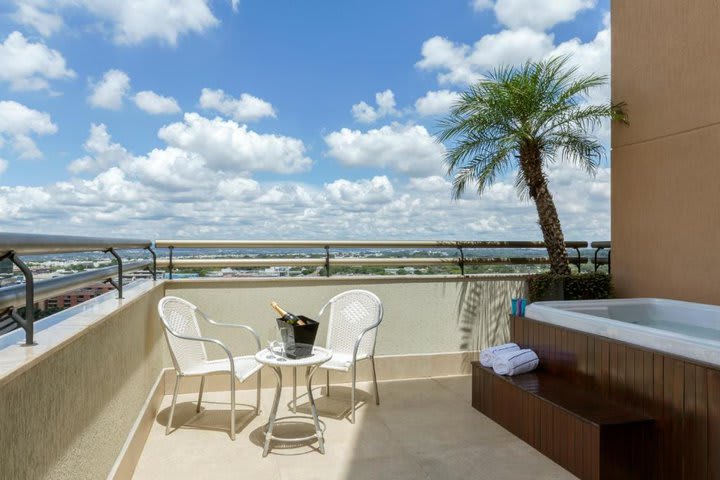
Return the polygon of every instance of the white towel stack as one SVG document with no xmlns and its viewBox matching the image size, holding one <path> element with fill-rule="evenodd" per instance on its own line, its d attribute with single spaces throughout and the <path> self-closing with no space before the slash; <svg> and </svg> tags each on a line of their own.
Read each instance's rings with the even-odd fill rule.
<svg viewBox="0 0 720 480">
<path fill-rule="evenodd" d="M 536 353 L 529 349 L 521 349 L 521 350 L 502 352 L 496 356 L 492 366 L 495 373 L 501 375 L 513 376 L 529 372 L 538 367 L 539 359 Z"/>
<path fill-rule="evenodd" d="M 496 356 L 502 353 L 521 350 L 518 344 L 512 343 L 505 344 L 487 348 L 481 351 L 480 356 L 480 362 L 482 366 L 487 367 L 492 367 Z"/>
</svg>

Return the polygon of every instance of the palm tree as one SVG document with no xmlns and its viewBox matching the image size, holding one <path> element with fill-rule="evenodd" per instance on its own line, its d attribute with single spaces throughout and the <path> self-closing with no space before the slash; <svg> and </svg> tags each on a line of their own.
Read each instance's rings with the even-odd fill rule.
<svg viewBox="0 0 720 480">
<path fill-rule="evenodd" d="M 594 174 L 606 151 L 593 134 L 594 129 L 606 118 L 627 122 L 623 104 L 590 105 L 586 101 L 589 90 L 607 83 L 607 75 L 579 75 L 577 67 L 568 66 L 569 57 L 564 56 L 536 62 L 528 62 L 518 67 L 502 67 L 496 70 L 464 92 L 447 117 L 441 121 L 438 141 L 455 141 L 444 157 L 449 175 L 453 176 L 453 195 L 456 200 L 461 196 L 470 182 L 476 186 L 478 194 L 482 194 L 495 180 L 507 173 L 517 170 L 516 185 L 521 198 L 531 198 L 535 203 L 541 229 L 550 260 L 551 272 L 566 275 L 570 273 L 564 238 L 555 204 L 549 190 L 545 166 L 557 160 L 573 162 Z"/>
</svg>

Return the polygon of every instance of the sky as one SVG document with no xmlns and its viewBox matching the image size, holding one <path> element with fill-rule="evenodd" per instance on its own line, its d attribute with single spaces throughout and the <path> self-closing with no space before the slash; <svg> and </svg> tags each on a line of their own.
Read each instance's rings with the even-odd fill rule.
<svg viewBox="0 0 720 480">
<path fill-rule="evenodd" d="M 447 147 L 435 141 L 439 121 L 464 89 L 493 68 L 568 53 L 583 73 L 610 74 L 609 0 L 429 0 L 357 1 L 313 0 L 6 0 L 0 3 L 0 231 L 161 238 L 236 239 L 380 239 L 541 240 L 534 205 L 517 197 L 512 174 L 499 179 L 481 198 L 472 192 L 455 201 L 442 159 Z M 610 158 L 593 177 L 567 164 L 550 164 L 549 177 L 567 240 L 606 240 L 610 233 Z M 609 100 L 609 86 L 591 92 L 589 103 Z M 610 144 L 607 124 L 595 132 L 606 146 Z"/>
</svg>

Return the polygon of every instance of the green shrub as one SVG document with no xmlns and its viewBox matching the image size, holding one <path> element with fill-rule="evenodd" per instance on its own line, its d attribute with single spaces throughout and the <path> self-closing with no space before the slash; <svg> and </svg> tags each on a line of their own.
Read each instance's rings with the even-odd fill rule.
<svg viewBox="0 0 720 480">
<path fill-rule="evenodd" d="M 562 285 L 562 299 L 567 300 L 582 300 L 603 299 L 612 298 L 612 283 L 610 275 L 603 273 L 584 273 L 569 275 L 560 275 L 549 273 L 543 273 L 528 277 L 529 302 L 545 300 L 549 295 L 553 295 L 552 291 Z"/>
</svg>

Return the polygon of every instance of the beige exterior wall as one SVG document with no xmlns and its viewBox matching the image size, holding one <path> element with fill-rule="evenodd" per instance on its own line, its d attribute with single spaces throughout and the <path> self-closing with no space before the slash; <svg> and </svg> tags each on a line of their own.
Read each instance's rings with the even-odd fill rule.
<svg viewBox="0 0 720 480">
<path fill-rule="evenodd" d="M 269 303 L 273 298 L 294 311 L 314 316 L 323 304 L 336 293 L 357 287 L 374 291 L 384 301 L 385 317 L 377 340 L 378 374 L 380 380 L 466 373 L 477 350 L 490 344 L 505 342 L 509 336 L 508 314 L 510 298 L 522 295 L 526 284 L 522 276 L 492 277 L 415 277 L 201 280 L 149 282 L 126 289 L 126 300 L 117 301 L 110 292 L 98 306 L 86 310 L 79 306 L 76 314 L 36 334 L 37 347 L 10 346 L 0 350 L 0 403 L 4 415 L 0 424 L 0 479 L 98 479 L 113 474 L 124 479 L 132 469 L 158 402 L 148 398 L 156 385 L 158 394 L 169 393 L 168 384 L 159 379 L 163 369 L 171 366 L 156 307 L 164 293 L 188 299 L 219 321 L 248 323 L 258 331 L 264 344 L 277 330 Z M 236 354 L 256 352 L 254 343 L 236 330 L 204 328 L 203 334 L 224 340 Z M 208 384 L 209 389 L 227 390 L 227 377 L 216 376 Z M 357 374 L 360 380 L 370 378 L 369 363 L 364 361 Z M 194 378 L 183 383 L 183 392 L 198 388 Z M 328 323 L 322 321 L 318 344 L 323 344 Z M 275 385 L 271 375 L 264 375 L 265 387 Z M 332 376 L 335 383 L 349 380 L 340 374 Z M 126 445 L 127 437 L 134 434 L 139 440 Z M 239 388 L 255 387 L 254 378 Z"/>
<path fill-rule="evenodd" d="M 628 104 L 630 126 L 614 126 L 612 136 L 612 267 L 618 295 L 630 297 L 661 297 L 720 304 L 720 158 L 720 97 L 718 90 L 720 71 L 716 59 L 720 57 L 720 11 L 715 0 L 680 2 L 672 0 L 612 1 L 612 80 L 613 102 L 623 101 Z"/>
<path fill-rule="evenodd" d="M 248 324 L 256 330 L 264 345 L 270 339 L 275 339 L 277 330 L 270 302 L 276 300 L 288 310 L 314 318 L 322 306 L 333 296 L 348 289 L 366 289 L 373 292 L 383 301 L 384 319 L 377 338 L 376 355 L 402 355 L 473 351 L 504 341 L 509 337 L 508 316 L 511 298 L 520 296 L 524 290 L 524 278 L 520 277 L 405 277 L 274 279 L 203 280 L 198 281 L 186 280 L 166 282 L 166 293 L 188 299 L 215 320 Z M 253 344 L 236 331 L 228 335 L 227 329 L 207 328 L 208 335 L 226 339 L 232 348 L 252 352 Z M 324 346 L 328 323 L 322 320 L 317 343 Z"/>
<path fill-rule="evenodd" d="M 2 412 L 0 423 L 0 479 L 99 479 L 107 476 L 124 444 L 127 436 L 162 368 L 162 334 L 156 313 L 156 306 L 163 293 L 162 285 L 157 285 L 90 325 L 85 325 L 70 339 L 47 352 L 49 344 L 79 324 L 80 319 L 89 315 L 79 315 L 77 320 L 69 319 L 37 335 L 38 346 L 27 348 L 26 355 L 33 355 L 32 348 L 41 352 L 35 362 L 16 375 L 5 377 L 0 385 L 0 408 Z M 6 347 L 11 349 L 27 347 Z"/>
</svg>

